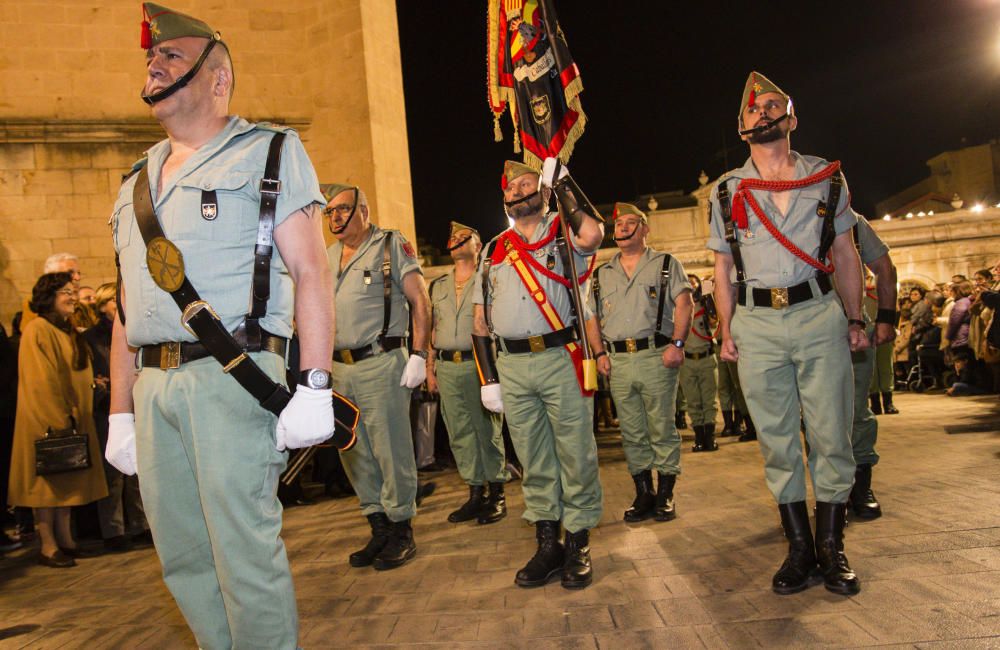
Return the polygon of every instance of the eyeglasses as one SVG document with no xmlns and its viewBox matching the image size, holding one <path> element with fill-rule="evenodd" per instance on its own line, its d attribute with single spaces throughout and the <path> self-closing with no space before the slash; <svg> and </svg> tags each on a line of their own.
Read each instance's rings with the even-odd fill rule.
<svg viewBox="0 0 1000 650">
<path fill-rule="evenodd" d="M 75 297 L 79 294 L 77 291 L 70 289 L 61 289 L 56 291 L 56 293 L 64 295 L 71 297 Z"/>
<path fill-rule="evenodd" d="M 350 214 L 355 208 L 355 206 L 348 204 L 337 205 L 328 207 L 323 210 L 323 216 L 327 218 L 331 217 L 336 213 L 346 216 Z"/>
</svg>

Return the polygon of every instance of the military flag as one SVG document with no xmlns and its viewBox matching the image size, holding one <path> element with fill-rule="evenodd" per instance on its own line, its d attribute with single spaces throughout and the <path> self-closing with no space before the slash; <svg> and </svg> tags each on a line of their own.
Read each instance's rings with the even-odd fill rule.
<svg viewBox="0 0 1000 650">
<path fill-rule="evenodd" d="M 514 129 L 514 151 L 523 150 L 523 161 L 534 169 L 541 169 L 545 157 L 557 157 L 564 163 L 568 162 L 576 142 L 584 131 L 586 120 L 579 97 L 583 87 L 578 68 L 572 58 L 564 35 L 559 25 L 552 0 L 488 0 L 488 97 L 494 116 L 494 133 L 496 141 L 502 141 L 500 118 L 509 107 Z"/>
</svg>

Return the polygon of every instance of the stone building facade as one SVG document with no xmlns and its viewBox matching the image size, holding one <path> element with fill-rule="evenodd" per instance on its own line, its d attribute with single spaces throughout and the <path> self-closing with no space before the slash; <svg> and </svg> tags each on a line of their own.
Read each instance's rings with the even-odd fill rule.
<svg viewBox="0 0 1000 650">
<path fill-rule="evenodd" d="M 144 55 L 138 44 L 141 7 L 139 0 L 21 0 L 5 4 L 0 14 L 0 321 L 7 325 L 40 274 L 45 257 L 59 251 L 79 255 L 85 283 L 92 286 L 114 279 L 113 255 L 108 219 L 121 177 L 149 146 L 165 136 L 138 97 L 144 80 Z M 358 183 L 369 194 L 375 222 L 415 237 L 395 0 L 290 0 L 279 4 L 257 0 L 170 0 L 169 7 L 196 15 L 221 31 L 233 54 L 236 82 L 232 111 L 249 119 L 287 124 L 299 130 L 322 182 Z"/>
</svg>

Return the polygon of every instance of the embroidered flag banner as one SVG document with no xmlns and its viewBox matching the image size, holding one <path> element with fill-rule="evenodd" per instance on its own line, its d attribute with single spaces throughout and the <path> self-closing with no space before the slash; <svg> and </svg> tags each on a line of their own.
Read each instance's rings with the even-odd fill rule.
<svg viewBox="0 0 1000 650">
<path fill-rule="evenodd" d="M 583 87 L 578 68 L 572 58 L 564 35 L 558 23 L 552 0 L 488 0 L 488 98 L 494 117 L 494 135 L 497 142 L 503 139 L 499 118 L 509 108 L 514 128 L 514 152 L 523 151 L 523 162 L 535 169 L 541 169 L 545 157 L 557 157 L 564 163 L 568 162 L 576 142 L 585 130 L 586 118 L 579 100 Z"/>
</svg>

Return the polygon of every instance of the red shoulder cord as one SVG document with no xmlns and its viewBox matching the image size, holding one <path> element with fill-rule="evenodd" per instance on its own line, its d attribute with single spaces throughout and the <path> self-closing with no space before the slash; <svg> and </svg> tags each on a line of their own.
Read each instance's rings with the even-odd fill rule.
<svg viewBox="0 0 1000 650">
<path fill-rule="evenodd" d="M 527 264 L 546 277 L 569 288 L 570 284 L 562 275 L 555 274 L 537 261 L 532 253 L 553 241 L 561 228 L 561 217 L 556 217 L 551 224 L 549 232 L 538 241 L 530 244 L 526 242 L 516 233 L 510 229 L 501 234 L 499 243 L 502 245 L 496 247 L 491 264 L 501 264 L 508 253 L 502 247 L 504 239 L 510 242 L 512 246 L 520 252 L 525 254 L 521 257 Z M 590 257 L 589 265 L 578 277 L 578 283 L 583 284 L 589 277 L 596 265 L 596 255 Z"/>
<path fill-rule="evenodd" d="M 760 190 L 778 192 L 800 189 L 827 180 L 840 170 L 840 161 L 834 161 L 822 170 L 802 179 L 787 181 L 767 181 L 759 179 L 742 179 L 733 198 L 732 216 L 738 227 L 744 230 L 749 226 L 745 204 L 749 204 L 756 216 L 772 236 L 791 253 L 811 266 L 826 273 L 831 273 L 835 270 L 832 264 L 827 265 L 804 252 L 781 233 L 768 218 L 757 202 L 750 190 Z M 837 206 L 826 206 L 831 210 L 836 210 Z"/>
<path fill-rule="evenodd" d="M 690 331 L 699 338 L 708 341 L 713 341 L 713 336 L 706 336 L 697 331 L 696 327 L 693 323 Z M 698 318 L 704 314 L 704 309 L 702 309 L 697 312 L 693 314 L 693 322 L 694 324 L 694 319 Z M 719 330 L 718 326 L 715 334 L 717 337 Z"/>
</svg>

